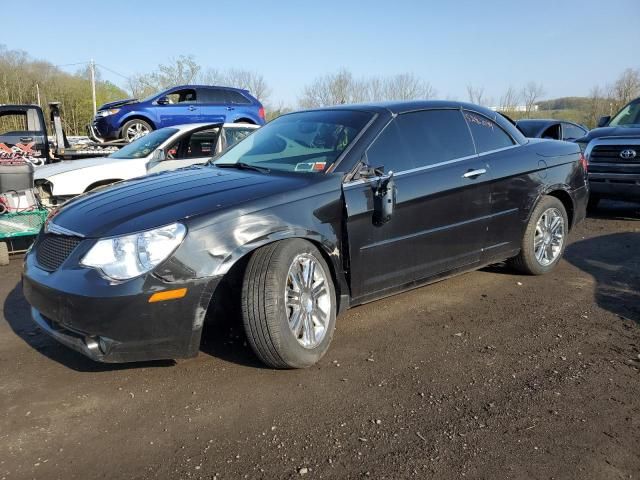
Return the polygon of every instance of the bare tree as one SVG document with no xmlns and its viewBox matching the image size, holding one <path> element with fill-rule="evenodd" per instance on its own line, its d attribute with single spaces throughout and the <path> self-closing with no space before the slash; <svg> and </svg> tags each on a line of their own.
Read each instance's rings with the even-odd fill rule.
<svg viewBox="0 0 640 480">
<path fill-rule="evenodd" d="M 374 76 L 369 79 L 367 86 L 367 96 L 369 101 L 381 101 L 385 99 L 385 83 L 384 78 L 378 76 Z"/>
<path fill-rule="evenodd" d="M 467 87 L 467 93 L 469 102 L 480 105 L 484 105 L 485 101 L 484 96 L 484 87 L 480 87 L 476 88 L 472 85 L 468 83 Z"/>
<path fill-rule="evenodd" d="M 332 105 L 343 103 L 354 103 L 366 101 L 397 100 L 427 99 L 435 96 L 435 91 L 431 84 L 410 73 L 405 73 L 387 77 L 376 76 L 356 80 L 348 70 L 343 69 L 335 74 L 331 74 L 316 78 L 312 83 L 306 86 L 299 101 L 300 105 L 304 108 Z"/>
<path fill-rule="evenodd" d="M 544 88 L 542 84 L 531 81 L 522 89 L 522 97 L 525 107 L 526 116 L 529 118 L 531 114 L 531 112 L 535 109 L 535 105 L 537 101 L 541 100 L 545 93 Z"/>
<path fill-rule="evenodd" d="M 610 102 L 606 94 L 604 89 L 597 85 L 591 88 L 588 99 L 588 110 L 586 113 L 586 121 L 588 126 L 595 127 L 600 116 L 606 115 L 610 107 L 609 106 Z"/>
<path fill-rule="evenodd" d="M 152 84 L 156 85 L 161 89 L 168 88 L 177 85 L 192 83 L 201 69 L 192 55 L 187 56 L 181 55 L 180 56 L 171 58 L 167 64 L 162 64 L 158 65 L 158 70 L 151 75 Z"/>
<path fill-rule="evenodd" d="M 505 92 L 500 98 L 499 107 L 501 111 L 507 112 L 511 111 L 515 111 L 517 107 L 520 100 L 520 96 L 516 90 L 513 86 L 509 86 Z"/>
<path fill-rule="evenodd" d="M 403 73 L 388 78 L 384 83 L 383 91 L 386 100 L 404 100 L 427 99 L 432 98 L 435 94 L 435 90 L 429 83 L 424 81 L 413 74 L 409 73 Z"/>
<path fill-rule="evenodd" d="M 612 91 L 612 95 L 616 103 L 615 108 L 616 111 L 633 99 L 640 96 L 640 71 L 629 68 L 622 73 L 613 86 Z"/>
<path fill-rule="evenodd" d="M 350 72 L 345 69 L 343 69 L 334 74 L 328 74 L 317 78 L 310 84 L 305 87 L 302 96 L 299 101 L 300 105 L 304 108 L 309 108 L 342 104 L 347 103 L 353 103 L 352 100 L 357 83 Z"/>
</svg>

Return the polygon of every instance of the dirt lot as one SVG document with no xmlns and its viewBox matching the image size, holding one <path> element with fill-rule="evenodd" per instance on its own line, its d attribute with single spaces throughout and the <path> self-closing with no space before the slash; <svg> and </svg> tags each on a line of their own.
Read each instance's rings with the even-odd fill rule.
<svg viewBox="0 0 640 480">
<path fill-rule="evenodd" d="M 20 260 L 0 271 L 0 294 L 3 310 L 0 320 L 0 479 L 177 478 L 233 479 L 244 478 L 624 478 L 640 478 L 640 209 L 631 205 L 604 203 L 602 211 L 575 230 L 565 260 L 555 272 L 545 277 L 521 277 L 499 265 L 351 310 L 340 319 L 331 351 L 318 366 L 304 371 L 276 371 L 262 368 L 246 346 L 240 330 L 232 325 L 209 326 L 200 356 L 190 360 L 118 366 L 98 365 L 48 339 L 29 322 L 26 304 L 20 292 Z"/>
</svg>

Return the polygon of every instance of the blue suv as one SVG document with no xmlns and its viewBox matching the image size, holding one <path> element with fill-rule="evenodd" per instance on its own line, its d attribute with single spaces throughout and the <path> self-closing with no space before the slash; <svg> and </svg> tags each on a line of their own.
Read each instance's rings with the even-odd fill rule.
<svg viewBox="0 0 640 480">
<path fill-rule="evenodd" d="M 236 88 L 200 85 L 185 85 L 175 87 L 141 100 L 127 99 L 104 104 L 99 109 L 90 126 L 90 135 L 101 141 L 121 139 L 130 142 L 156 129 L 173 125 L 206 122 L 247 123 L 261 125 L 265 124 L 265 112 L 261 103 L 246 90 Z"/>
</svg>

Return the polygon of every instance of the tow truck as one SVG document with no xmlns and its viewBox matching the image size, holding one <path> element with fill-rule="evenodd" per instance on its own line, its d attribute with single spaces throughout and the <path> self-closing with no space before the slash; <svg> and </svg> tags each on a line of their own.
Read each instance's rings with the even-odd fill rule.
<svg viewBox="0 0 640 480">
<path fill-rule="evenodd" d="M 49 118 L 51 131 L 48 129 L 43 110 L 39 105 L 31 104 L 0 104 L 0 163 L 13 162 L 21 160 L 37 166 L 62 160 L 70 160 L 106 156 L 123 147 L 127 143 L 122 140 L 100 142 L 90 138 L 79 140 L 72 144 L 67 137 L 64 130 L 60 113 L 60 102 L 49 102 Z"/>
</svg>

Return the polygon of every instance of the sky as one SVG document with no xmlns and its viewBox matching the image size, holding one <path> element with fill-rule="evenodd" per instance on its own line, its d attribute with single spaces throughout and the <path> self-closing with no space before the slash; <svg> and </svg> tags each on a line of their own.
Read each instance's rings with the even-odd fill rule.
<svg viewBox="0 0 640 480">
<path fill-rule="evenodd" d="M 271 87 L 271 102 L 294 106 L 306 85 L 317 77 L 346 67 L 356 78 L 410 72 L 433 84 L 439 98 L 467 100 L 466 85 L 484 88 L 485 95 L 497 101 L 510 85 L 519 89 L 529 81 L 542 82 L 547 98 L 586 95 L 595 84 L 611 83 L 625 68 L 640 68 L 640 0 L 575 0 L 495 1 L 342 0 L 302 1 L 285 0 L 147 1 L 27 0 L 29 15 L 19 14 L 17 21 L 4 21 L 0 34 L 0 43 L 11 49 L 25 50 L 34 58 L 48 60 L 56 66 L 93 60 L 125 76 L 152 71 L 157 65 L 179 55 L 193 55 L 202 68 L 240 68 L 261 72 Z M 3 13 L 24 11 L 25 1 L 0 0 Z M 124 79 L 103 69 L 102 77 L 124 87 Z M 68 66 L 63 69 L 74 73 L 78 66 Z"/>
</svg>

